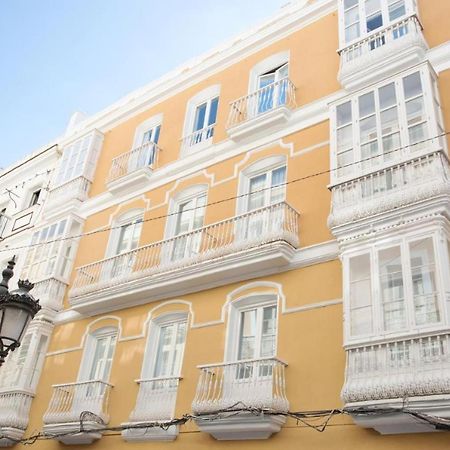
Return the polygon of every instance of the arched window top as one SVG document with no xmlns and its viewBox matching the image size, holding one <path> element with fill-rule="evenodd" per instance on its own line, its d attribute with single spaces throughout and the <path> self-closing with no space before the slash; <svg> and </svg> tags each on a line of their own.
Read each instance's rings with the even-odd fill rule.
<svg viewBox="0 0 450 450">
<path fill-rule="evenodd" d="M 145 143 L 149 141 L 153 142 L 157 144 L 159 139 L 160 129 L 162 123 L 163 117 L 162 113 L 151 117 L 140 123 L 136 128 L 132 147 L 135 148 L 139 147 Z"/>
<path fill-rule="evenodd" d="M 208 190 L 208 184 L 195 184 L 197 185 L 190 186 L 182 190 L 177 192 L 172 196 L 172 200 L 177 203 L 185 201 L 203 194 L 206 194 Z"/>
<path fill-rule="evenodd" d="M 254 162 L 242 170 L 242 174 L 245 176 L 253 176 L 271 169 L 280 166 L 286 165 L 287 159 L 285 155 L 274 155 L 267 157 L 263 158 Z"/>
<path fill-rule="evenodd" d="M 260 77 L 266 73 L 281 67 L 289 63 L 290 52 L 287 50 L 275 54 L 270 56 L 259 62 L 252 68 L 250 72 L 249 87 L 249 93 L 256 91 L 260 87 L 259 85 Z"/>
<path fill-rule="evenodd" d="M 134 208 L 129 210 L 128 210 L 121 213 L 115 217 L 113 221 L 115 225 L 120 225 L 132 222 L 138 219 L 142 219 L 143 218 L 144 212 L 143 208 Z"/>
</svg>

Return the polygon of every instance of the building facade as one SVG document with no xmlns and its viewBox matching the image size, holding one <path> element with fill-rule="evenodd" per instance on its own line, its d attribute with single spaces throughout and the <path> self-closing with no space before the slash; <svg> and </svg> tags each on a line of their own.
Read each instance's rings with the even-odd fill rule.
<svg viewBox="0 0 450 450">
<path fill-rule="evenodd" d="M 11 394 L 0 406 L 1 411 L 16 411 L 14 423 L 6 413 L 0 422 L 2 446 L 24 445 L 16 440 L 40 432 L 34 447 L 53 450 L 65 444 L 99 448 L 144 448 L 170 444 L 185 449 L 211 446 L 260 448 L 283 445 L 287 448 L 341 449 L 368 448 L 441 449 L 447 443 L 450 414 L 450 177 L 448 162 L 448 133 L 450 129 L 450 4 L 437 0 L 299 0 L 290 3 L 269 21 L 139 90 L 91 118 L 75 117 L 65 135 L 57 140 L 61 155 L 55 166 L 40 221 L 29 234 L 21 275 L 46 286 L 34 292 L 46 306 L 47 342 L 19 353 L 29 359 L 24 371 L 35 379 L 27 409 Z M 329 419 L 326 429 L 320 434 L 315 428 Z"/>
</svg>

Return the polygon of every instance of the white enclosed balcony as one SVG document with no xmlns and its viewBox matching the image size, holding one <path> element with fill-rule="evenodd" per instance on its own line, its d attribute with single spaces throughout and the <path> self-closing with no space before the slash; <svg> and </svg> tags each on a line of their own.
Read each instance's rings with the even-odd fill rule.
<svg viewBox="0 0 450 450">
<path fill-rule="evenodd" d="M 235 140 L 244 139 L 255 133 L 261 132 L 269 127 L 274 127 L 286 123 L 291 114 L 291 110 L 296 107 L 295 93 L 296 89 L 290 78 L 283 78 L 283 79 L 267 85 L 257 90 L 230 103 L 230 108 L 227 125 L 227 131 L 230 137 Z"/>
<path fill-rule="evenodd" d="M 285 421 L 285 416 L 267 413 L 278 413 L 287 412 L 289 408 L 289 403 L 286 397 L 285 384 L 285 368 L 287 364 L 277 358 L 262 358 L 252 360 L 199 366 L 200 374 L 195 398 L 192 405 L 193 412 L 205 417 L 195 420 L 201 430 L 210 434 L 217 440 L 227 440 L 267 439 L 274 433 L 280 431 L 282 425 Z M 256 414 L 252 411 L 244 411 L 247 408 L 267 411 Z"/>
<path fill-rule="evenodd" d="M 41 305 L 51 309 L 55 311 L 59 311 L 62 307 L 67 283 L 62 281 L 58 278 L 52 275 L 51 277 L 43 279 L 34 283 L 33 296 L 38 299 Z"/>
<path fill-rule="evenodd" d="M 109 416 L 107 410 L 111 385 L 103 381 L 96 380 L 94 381 L 77 382 L 65 384 L 53 385 L 53 394 L 48 409 L 44 415 L 44 433 L 49 436 L 55 436 L 56 439 L 66 444 L 89 444 L 100 438 L 102 434 L 102 430 L 109 421 Z"/>
<path fill-rule="evenodd" d="M 142 145 L 126 153 L 124 153 L 113 159 L 107 181 L 107 187 L 111 192 L 116 193 L 138 189 L 147 183 L 157 163 L 158 156 L 160 151 L 159 147 L 154 142 L 147 142 Z"/>
<path fill-rule="evenodd" d="M 139 385 L 139 390 L 135 407 L 130 416 L 128 425 L 142 425 L 142 428 L 128 428 L 121 433 L 126 441 L 150 441 L 154 440 L 163 441 L 167 441 L 174 440 L 178 434 L 178 426 L 172 426 L 165 430 L 158 427 L 146 428 L 143 426 L 147 423 L 164 422 L 174 418 L 177 394 L 180 377 L 161 377 L 148 379 L 136 380 Z"/>
<path fill-rule="evenodd" d="M 71 305 L 75 310 L 92 312 L 100 310 L 105 306 L 112 308 L 124 305 L 147 303 L 149 298 L 157 299 L 172 295 L 174 291 L 192 292 L 198 290 L 201 284 L 220 285 L 233 279 L 244 279 L 259 270 L 275 270 L 289 264 L 298 245 L 298 224 L 299 214 L 284 201 L 202 227 L 161 241 L 155 242 L 125 253 L 77 268 L 74 283 L 69 295 Z"/>
<path fill-rule="evenodd" d="M 443 152 L 434 152 L 429 154 L 390 166 L 332 187 L 332 210 L 328 222 L 331 228 L 361 220 L 385 212 L 430 200 L 439 196 L 446 196 L 450 194 L 450 170 L 448 158 Z"/>
<path fill-rule="evenodd" d="M 340 68 L 338 78 L 343 87 L 348 90 L 357 90 L 405 69 L 423 61 L 428 48 L 422 32 L 422 26 L 417 16 L 413 14 L 387 26 L 373 31 L 358 41 L 339 50 L 340 60 Z"/>
<path fill-rule="evenodd" d="M 9 390 L 6 392 L 0 392 L 0 447 L 9 447 L 15 445 L 17 440 L 22 438 L 28 425 L 30 407 L 34 396 L 29 392 L 21 390 Z"/>
<path fill-rule="evenodd" d="M 347 350 L 346 380 L 342 392 L 342 397 L 346 405 L 346 409 L 351 412 L 356 423 L 364 427 L 373 428 L 383 434 L 391 434 L 435 431 L 435 427 L 408 414 L 408 410 L 443 418 L 450 419 L 450 335 L 446 333 L 399 340 L 393 340 L 351 348 Z M 362 413 L 366 410 L 371 409 L 371 413 Z"/>
</svg>

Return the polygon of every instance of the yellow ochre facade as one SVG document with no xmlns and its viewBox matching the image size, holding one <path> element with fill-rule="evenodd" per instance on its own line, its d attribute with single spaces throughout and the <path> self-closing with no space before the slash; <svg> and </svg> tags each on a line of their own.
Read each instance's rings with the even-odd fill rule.
<svg viewBox="0 0 450 450">
<path fill-rule="evenodd" d="M 27 344 L 10 356 L 0 377 L 0 445 L 20 448 L 39 432 L 32 446 L 38 449 L 77 448 L 201 448 L 408 449 L 443 449 L 449 444 L 450 416 L 450 173 L 447 148 L 450 125 L 450 2 L 438 0 L 294 0 L 264 24 L 134 92 L 92 117 L 73 116 L 65 135 L 55 140 L 61 154 L 37 223 L 30 234 L 29 247 L 19 257 L 21 276 L 35 282 L 42 309 L 29 328 Z M 186 424 L 170 422 L 189 414 Z"/>
</svg>

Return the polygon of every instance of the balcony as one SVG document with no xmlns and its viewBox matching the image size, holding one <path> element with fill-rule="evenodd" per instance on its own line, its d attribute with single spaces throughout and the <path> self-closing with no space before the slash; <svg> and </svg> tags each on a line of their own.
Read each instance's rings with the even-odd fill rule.
<svg viewBox="0 0 450 450">
<path fill-rule="evenodd" d="M 192 152 L 201 150 L 207 147 L 212 144 L 212 140 L 216 124 L 214 123 L 205 128 L 196 131 L 186 136 L 181 139 L 182 143 L 182 151 L 187 154 Z"/>
<path fill-rule="evenodd" d="M 63 305 L 63 301 L 67 284 L 59 279 L 54 277 L 49 277 L 34 283 L 33 296 L 39 300 L 41 306 L 47 308 L 51 309 L 55 311 L 60 311 Z"/>
<path fill-rule="evenodd" d="M 139 392 L 137 398 L 136 405 L 130 416 L 129 421 L 126 425 L 138 425 L 151 422 L 166 421 L 174 417 L 178 387 L 180 378 L 178 377 L 167 377 L 163 378 L 155 378 L 140 380 L 137 381 L 139 385 Z M 165 430 L 158 427 L 150 428 L 132 428 L 124 430 L 122 435 L 126 441 L 170 441 L 175 439 L 178 434 L 178 426 L 172 426 Z"/>
<path fill-rule="evenodd" d="M 33 397 L 31 393 L 20 390 L 8 390 L 10 391 L 0 393 L 0 447 L 9 447 L 15 445 L 17 440 L 22 438 L 28 425 L 29 413 Z"/>
<path fill-rule="evenodd" d="M 332 192 L 332 210 L 328 220 L 329 228 L 334 228 L 373 216 L 381 214 L 391 210 L 426 201 L 442 195 L 450 195 L 450 168 L 447 156 L 441 152 L 434 152 L 427 155 L 421 156 L 414 159 L 391 166 L 337 185 L 331 188 Z"/>
<path fill-rule="evenodd" d="M 99 380 L 93 381 L 78 382 L 65 384 L 53 385 L 53 394 L 48 409 L 44 415 L 43 419 L 45 425 L 43 430 L 45 434 L 58 440 L 63 443 L 68 445 L 75 444 L 89 444 L 101 437 L 102 433 L 101 429 L 108 423 L 109 417 L 107 410 L 110 390 L 112 386 L 108 383 Z"/>
<path fill-rule="evenodd" d="M 339 74 L 338 78 L 343 87 L 348 90 L 356 90 L 410 67 L 423 61 L 428 47 L 422 33 L 422 26 L 416 15 L 411 15 L 380 30 L 375 30 L 362 39 L 338 51 L 341 57 Z"/>
<path fill-rule="evenodd" d="M 282 425 L 285 421 L 285 416 L 242 411 L 246 408 L 252 408 L 277 412 L 288 412 L 289 406 L 285 391 L 285 368 L 287 364 L 276 358 L 263 358 L 236 362 L 199 366 L 200 375 L 195 398 L 192 405 L 193 412 L 206 416 L 195 420 L 201 431 L 211 434 L 216 440 L 233 440 L 266 439 L 276 432 L 280 431 Z M 222 411 L 218 417 L 217 411 Z"/>
<path fill-rule="evenodd" d="M 115 194 L 118 193 L 130 192 L 146 185 L 157 163 L 158 156 L 160 151 L 159 147 L 154 142 L 148 142 L 136 148 L 113 159 L 107 181 L 108 190 Z"/>
<path fill-rule="evenodd" d="M 295 91 L 296 89 L 293 83 L 287 77 L 268 85 L 236 100 L 231 102 L 229 115 L 227 125 L 227 131 L 231 139 L 236 140 L 244 139 L 256 133 L 266 130 L 270 127 L 276 127 L 286 123 L 291 115 L 291 110 L 296 107 Z"/>
<path fill-rule="evenodd" d="M 89 180 L 82 176 L 76 178 L 50 190 L 45 206 L 44 213 L 45 217 L 49 217 L 58 214 L 76 209 L 80 204 L 88 198 L 88 194 L 91 184 Z"/>
<path fill-rule="evenodd" d="M 298 245 L 298 224 L 299 214 L 285 202 L 262 208 L 157 242 L 76 269 L 76 275 L 69 297 L 72 308 L 80 312 L 97 313 L 104 310 L 129 306 L 171 296 L 200 290 L 205 286 L 218 286 L 236 280 L 246 279 L 264 271 L 274 273 L 286 267 L 293 258 L 294 250 Z"/>
<path fill-rule="evenodd" d="M 341 395 L 346 405 L 346 409 L 351 412 L 356 423 L 364 427 L 373 428 L 382 434 L 391 434 L 435 431 L 435 428 L 428 423 L 405 413 L 403 409 L 448 419 L 450 418 L 450 335 L 446 333 L 366 345 L 348 349 L 347 354 L 346 379 Z M 368 408 L 373 411 L 369 414 L 361 414 L 361 408 Z"/>
</svg>

